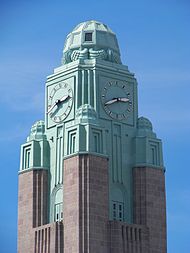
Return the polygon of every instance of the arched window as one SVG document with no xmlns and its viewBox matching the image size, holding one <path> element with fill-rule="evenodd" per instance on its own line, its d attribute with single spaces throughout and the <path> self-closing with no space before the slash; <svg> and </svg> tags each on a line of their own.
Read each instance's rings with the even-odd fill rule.
<svg viewBox="0 0 190 253">
<path fill-rule="evenodd" d="M 54 188 L 52 195 L 52 205 L 51 209 L 52 207 L 51 216 L 53 221 L 55 222 L 63 220 L 63 190 L 62 186 L 56 186 L 58 187 Z"/>
</svg>

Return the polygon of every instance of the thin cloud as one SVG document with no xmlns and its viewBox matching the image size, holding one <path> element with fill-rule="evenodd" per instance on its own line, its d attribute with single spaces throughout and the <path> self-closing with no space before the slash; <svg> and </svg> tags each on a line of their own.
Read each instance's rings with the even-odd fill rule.
<svg viewBox="0 0 190 253">
<path fill-rule="evenodd" d="M 24 112 L 35 111 L 40 113 L 44 111 L 44 93 L 41 92 L 40 94 L 38 91 L 38 93 L 32 96 L 28 97 L 23 97 L 13 105 L 11 103 L 10 108 L 11 110 L 17 112 Z"/>
<path fill-rule="evenodd" d="M 143 81 L 143 86 L 145 87 L 150 85 L 151 83 L 151 88 L 153 85 L 156 89 L 158 87 L 154 85 L 157 83 L 159 83 L 158 89 L 159 88 L 160 89 L 164 87 L 164 89 L 178 86 L 180 83 L 180 87 L 183 86 L 189 86 L 190 79 L 190 75 L 189 71 L 184 71 L 173 69 L 159 69 L 155 71 L 154 69 L 149 69 L 148 71 L 146 70 L 140 70 L 138 73 L 137 79 L 141 84 Z M 166 85 L 167 82 L 167 87 Z"/>
</svg>

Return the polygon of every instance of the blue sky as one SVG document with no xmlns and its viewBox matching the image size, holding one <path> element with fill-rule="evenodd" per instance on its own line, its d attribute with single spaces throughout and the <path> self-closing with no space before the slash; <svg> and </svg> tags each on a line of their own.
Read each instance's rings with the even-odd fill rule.
<svg viewBox="0 0 190 253">
<path fill-rule="evenodd" d="M 168 234 L 168 253 L 190 253 L 189 237 L 190 217 L 190 186 L 189 182 L 190 174 L 189 166 L 190 162 L 189 148 L 190 136 L 190 52 L 190 2 L 186 0 L 103 0 L 89 1 L 83 0 L 63 1 L 21 1 L 1 0 L 0 5 L 0 113 L 0 143 L 1 165 L 0 190 L 1 196 L 0 219 L 0 253 L 11 253 L 16 252 L 17 212 L 17 174 L 19 166 L 20 145 L 25 141 L 32 124 L 37 120 L 44 118 L 44 96 L 46 76 L 52 73 L 53 69 L 60 65 L 64 41 L 68 33 L 80 22 L 93 19 L 106 23 L 117 35 L 120 47 L 123 63 L 127 65 L 131 71 L 135 73 L 138 81 L 139 115 L 148 117 L 152 122 L 156 133 L 163 141 L 165 165 L 166 170 L 167 208 Z"/>
</svg>

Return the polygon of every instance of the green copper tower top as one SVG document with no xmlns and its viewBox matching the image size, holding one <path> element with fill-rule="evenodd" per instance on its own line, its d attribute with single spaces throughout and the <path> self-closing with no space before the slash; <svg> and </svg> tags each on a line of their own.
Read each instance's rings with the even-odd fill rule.
<svg viewBox="0 0 190 253">
<path fill-rule="evenodd" d="M 110 219 L 116 219 L 133 223 L 133 206 L 132 171 L 133 167 L 141 167 L 145 166 L 163 170 L 162 145 L 161 140 L 157 138 L 150 121 L 143 117 L 138 116 L 137 82 L 134 74 L 129 71 L 127 66 L 121 64 L 120 52 L 116 36 L 108 26 L 100 22 L 92 20 L 81 23 L 74 28 L 68 35 L 65 42 L 61 66 L 55 68 L 53 73 L 47 77 L 46 90 L 45 122 L 39 121 L 33 125 L 26 143 L 22 146 L 20 172 L 36 168 L 46 168 L 49 172 L 49 221 L 55 221 L 63 218 L 60 212 L 63 208 L 64 170 L 64 160 L 79 154 L 89 154 L 108 158 L 109 162 L 109 213 Z"/>
<path fill-rule="evenodd" d="M 116 36 L 108 26 L 104 24 L 97 21 L 92 20 L 92 21 L 83 22 L 76 26 L 71 33 L 69 33 L 66 39 L 64 47 L 63 54 L 62 63 L 65 64 L 74 61 L 78 59 L 90 59 L 99 58 L 104 60 L 113 62 L 121 64 L 119 47 Z"/>
</svg>

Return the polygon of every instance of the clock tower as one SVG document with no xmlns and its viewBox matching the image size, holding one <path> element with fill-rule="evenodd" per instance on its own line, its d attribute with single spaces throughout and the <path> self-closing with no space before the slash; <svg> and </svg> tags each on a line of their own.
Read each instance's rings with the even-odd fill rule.
<svg viewBox="0 0 190 253">
<path fill-rule="evenodd" d="M 47 78 L 46 87 L 45 121 L 38 121 L 32 127 L 26 142 L 21 148 L 21 158 L 19 174 L 18 223 L 18 253 L 97 253 L 166 253 L 166 216 L 164 170 L 162 154 L 162 144 L 153 131 L 151 122 L 146 118 L 138 116 L 137 83 L 135 76 L 121 63 L 119 47 L 116 36 L 109 27 L 102 23 L 95 21 L 87 21 L 80 24 L 67 36 L 63 51 L 62 64 Z"/>
</svg>

